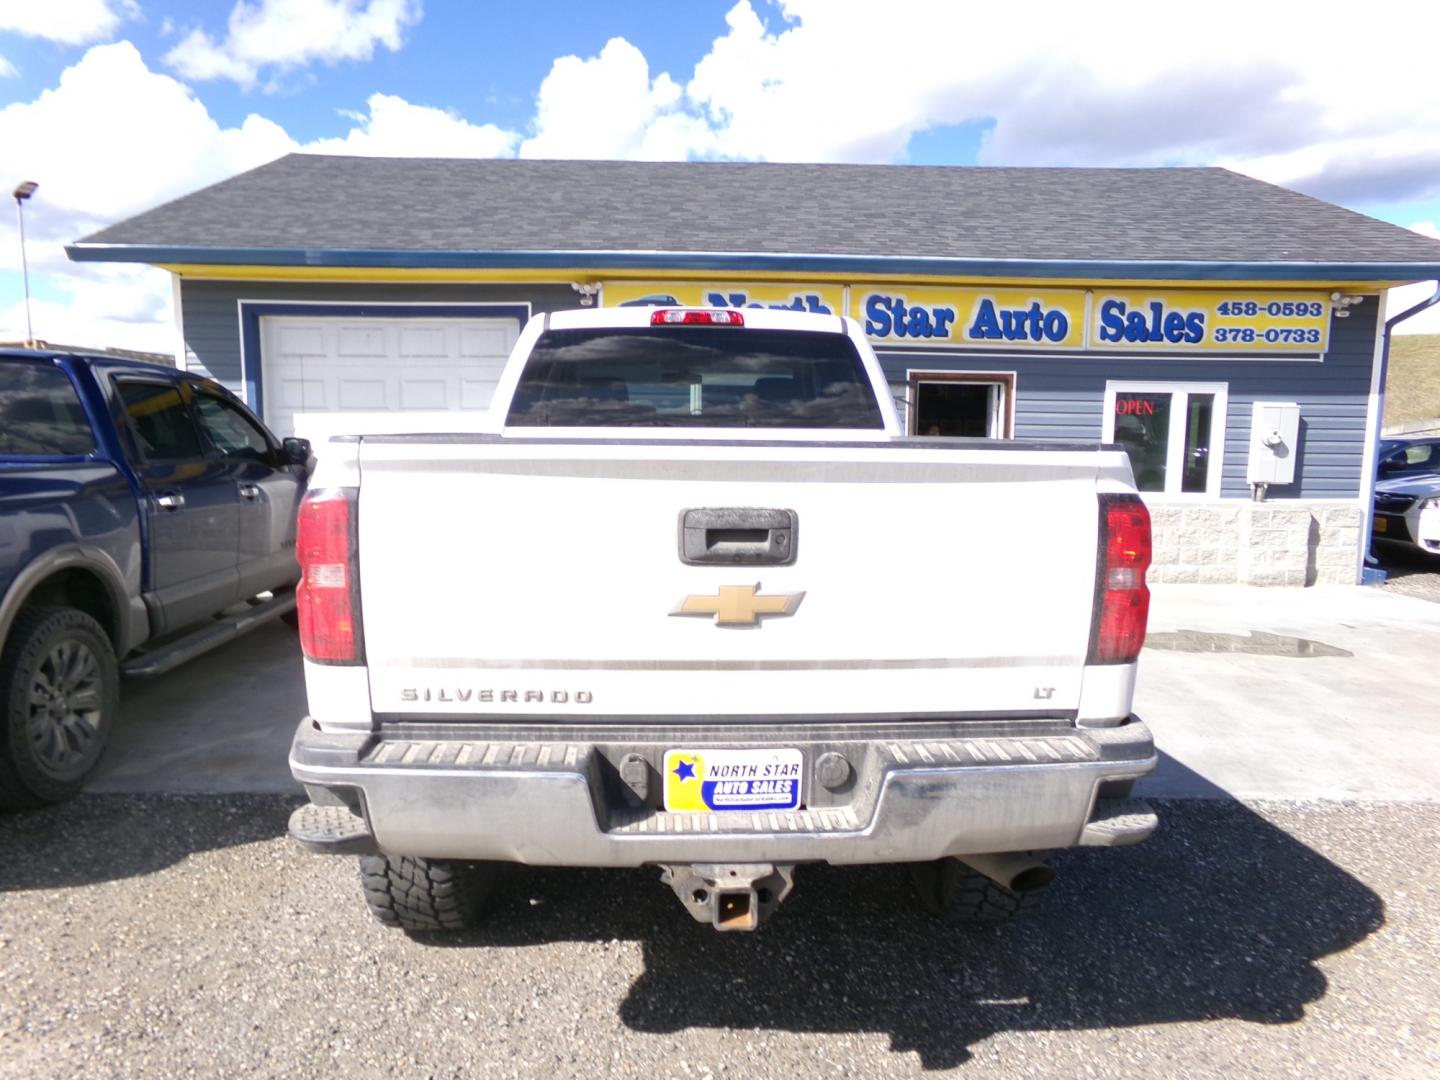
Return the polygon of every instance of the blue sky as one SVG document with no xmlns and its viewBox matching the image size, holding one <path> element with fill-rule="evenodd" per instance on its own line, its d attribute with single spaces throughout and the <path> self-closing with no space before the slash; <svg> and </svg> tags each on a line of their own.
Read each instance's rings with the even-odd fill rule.
<svg viewBox="0 0 1440 1080">
<path fill-rule="evenodd" d="M 1087 5 L 1031 0 L 1021 27 L 1008 7 L 946 0 L 635 0 L 609 5 L 556 0 L 192 0 L 51 0 L 0 6 L 0 185 L 35 178 L 41 189 L 25 209 L 38 337 L 86 343 L 173 348 L 169 277 L 146 268 L 78 266 L 64 259 L 63 243 L 291 150 L 395 155 L 728 158 L 962 165 L 1224 165 L 1435 236 L 1440 222 L 1440 89 L 1430 74 L 1440 21 L 1435 5 L 1405 1 L 1391 7 L 1384 23 L 1350 13 L 1340 34 L 1324 9 L 1213 0 L 1203 21 L 1170 6 L 1118 0 Z M 0 215 L 0 340 L 24 335 L 14 215 Z"/>
<path fill-rule="evenodd" d="M 579 3 L 568 0 L 529 0 L 523 3 L 429 2 L 396 53 L 382 47 L 366 63 L 319 64 L 281 76 L 277 88 L 248 91 L 224 80 L 193 83 L 213 117 L 225 127 L 239 124 L 249 112 L 261 111 L 303 142 L 344 132 L 337 116 L 362 108 L 369 95 L 377 91 L 455 110 L 477 122 L 488 121 L 521 128 L 533 115 L 536 91 L 558 55 L 595 56 L 611 36 L 622 35 L 645 54 L 655 71 L 687 72 L 725 30 L 724 15 L 732 3 L 685 0 L 686 17 L 677 19 L 674 0 L 628 0 L 622 5 Z M 157 70 L 166 70 L 163 58 L 185 31 L 197 27 L 219 33 L 236 0 L 192 0 L 182 3 L 147 2 L 141 4 L 142 18 L 123 20 L 115 37 L 133 42 Z M 31 100 L 55 83 L 61 71 L 84 53 L 84 47 L 0 32 L 0 50 L 21 72 L 0 86 L 4 103 Z"/>
</svg>

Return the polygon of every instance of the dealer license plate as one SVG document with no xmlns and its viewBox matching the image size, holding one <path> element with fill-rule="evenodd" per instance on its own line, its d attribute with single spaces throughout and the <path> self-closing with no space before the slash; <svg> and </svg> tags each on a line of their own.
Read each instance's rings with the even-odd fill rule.
<svg viewBox="0 0 1440 1080">
<path fill-rule="evenodd" d="M 664 762 L 664 805 L 668 812 L 698 812 L 792 810 L 800 806 L 803 757 L 799 748 L 742 750 L 708 748 L 704 749 L 673 749 L 666 752 Z"/>
<path fill-rule="evenodd" d="M 1373 531 L 1383 533 L 1387 531 L 1388 525 L 1387 519 L 1376 515 L 1373 519 Z"/>
</svg>

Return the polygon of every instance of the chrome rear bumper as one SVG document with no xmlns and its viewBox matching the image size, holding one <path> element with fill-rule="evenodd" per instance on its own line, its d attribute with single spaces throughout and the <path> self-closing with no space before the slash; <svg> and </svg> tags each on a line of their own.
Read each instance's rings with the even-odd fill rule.
<svg viewBox="0 0 1440 1080">
<path fill-rule="evenodd" d="M 290 758 L 293 775 L 329 806 L 301 808 L 292 822 L 292 835 L 314 850 L 354 851 L 366 831 L 378 852 L 419 857 L 510 861 L 534 865 L 618 867 L 697 862 L 824 862 L 848 864 L 924 861 L 955 855 L 1126 844 L 1141 841 L 1155 828 L 1155 816 L 1142 802 L 1099 799 L 1101 783 L 1133 780 L 1152 770 L 1156 761 L 1150 731 L 1135 717 L 1118 727 L 972 736 L 951 731 L 932 738 L 888 738 L 832 729 L 823 741 L 795 727 L 751 727 L 731 738 L 667 739 L 646 731 L 633 740 L 534 738 L 519 741 L 432 730 L 412 736 L 321 733 L 307 717 L 297 731 Z M 810 770 L 822 752 L 840 752 L 853 764 L 850 783 L 826 790 L 812 774 L 805 779 L 806 809 L 789 812 L 667 813 L 626 793 L 615 768 L 618 753 L 637 754 L 656 769 L 666 745 L 800 747 Z M 356 812 L 352 828 L 332 821 L 339 801 Z M 328 836 L 345 836 L 343 847 L 326 842 Z"/>
</svg>

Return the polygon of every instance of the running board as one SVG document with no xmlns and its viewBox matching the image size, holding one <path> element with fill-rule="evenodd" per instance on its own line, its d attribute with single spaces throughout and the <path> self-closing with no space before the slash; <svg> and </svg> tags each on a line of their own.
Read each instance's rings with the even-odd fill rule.
<svg viewBox="0 0 1440 1080">
<path fill-rule="evenodd" d="M 133 655 L 121 665 L 121 674 L 128 678 L 143 679 L 159 676 L 201 655 L 226 644 L 293 610 L 295 606 L 294 592 L 285 592 L 266 601 L 261 601 L 236 614 L 223 616 L 182 637 Z"/>
</svg>

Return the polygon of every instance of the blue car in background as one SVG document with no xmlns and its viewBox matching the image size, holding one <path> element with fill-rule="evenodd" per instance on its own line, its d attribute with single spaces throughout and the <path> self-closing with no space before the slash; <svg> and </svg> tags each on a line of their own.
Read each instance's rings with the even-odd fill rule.
<svg viewBox="0 0 1440 1080">
<path fill-rule="evenodd" d="M 1380 440 L 1372 523 L 1372 539 L 1381 546 L 1440 558 L 1440 435 Z"/>
<path fill-rule="evenodd" d="M 1408 477 L 1440 476 L 1440 435 L 1426 436 L 1382 438 L 1378 445 L 1377 469 L 1379 480 L 1385 480 Z"/>
<path fill-rule="evenodd" d="M 0 348 L 0 808 L 34 806 L 75 795 L 98 764 L 117 715 L 120 675 L 154 676 L 294 609 L 296 511 L 311 466 L 310 447 L 304 439 L 277 439 L 233 394 L 213 380 L 166 367 L 111 357 Z"/>
</svg>

